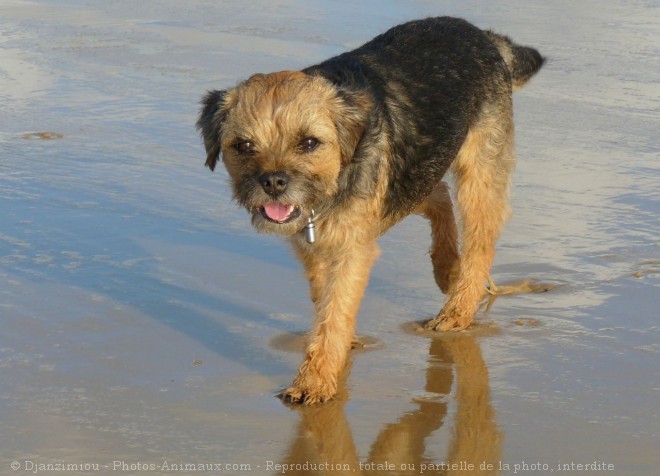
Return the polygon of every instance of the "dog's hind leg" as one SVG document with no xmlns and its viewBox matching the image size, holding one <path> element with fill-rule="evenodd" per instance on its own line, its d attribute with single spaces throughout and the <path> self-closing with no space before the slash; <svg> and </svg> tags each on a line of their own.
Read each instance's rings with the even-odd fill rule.
<svg viewBox="0 0 660 476">
<path fill-rule="evenodd" d="M 457 235 L 457 228 L 447 183 L 440 181 L 433 191 L 417 209 L 416 212 L 428 218 L 431 225 L 432 243 L 430 251 L 435 281 L 444 294 L 448 294 L 456 282 L 459 272 L 459 259 Z"/>
<path fill-rule="evenodd" d="M 457 183 L 457 203 L 461 218 L 461 248 L 460 269 L 458 279 L 439 315 L 428 323 L 426 327 L 438 330 L 460 330 L 469 326 L 485 292 L 485 284 L 494 258 L 496 242 L 502 226 L 509 214 L 508 202 L 510 179 L 515 163 L 513 148 L 513 122 L 510 96 L 503 95 L 498 103 L 484 108 L 479 121 L 471 128 L 452 167 Z"/>
</svg>

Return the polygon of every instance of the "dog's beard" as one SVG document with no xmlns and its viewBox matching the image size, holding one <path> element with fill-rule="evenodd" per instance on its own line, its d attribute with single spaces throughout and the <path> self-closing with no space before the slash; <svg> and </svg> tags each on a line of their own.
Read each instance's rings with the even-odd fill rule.
<svg viewBox="0 0 660 476">
<path fill-rule="evenodd" d="M 262 233 L 277 234 L 284 236 L 290 236 L 301 230 L 309 217 L 313 206 L 315 193 L 320 193 L 313 187 L 305 187 L 302 182 L 290 184 L 285 192 L 274 197 L 266 194 L 261 186 L 253 179 L 247 179 L 236 185 L 234 195 L 237 202 L 251 213 L 253 225 L 257 231 Z"/>
</svg>

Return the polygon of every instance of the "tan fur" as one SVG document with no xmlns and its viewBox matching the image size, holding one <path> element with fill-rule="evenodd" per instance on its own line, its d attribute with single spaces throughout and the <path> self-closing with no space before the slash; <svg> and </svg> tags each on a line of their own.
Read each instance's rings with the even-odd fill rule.
<svg viewBox="0 0 660 476">
<path fill-rule="evenodd" d="M 256 211 L 268 199 L 257 186 L 248 200 L 255 227 L 261 231 L 288 235 L 308 278 L 316 315 L 311 338 L 293 385 L 282 394 L 289 400 L 311 404 L 325 401 L 336 394 L 339 376 L 346 363 L 355 329 L 355 318 L 369 278 L 370 270 L 379 253 L 376 239 L 404 216 L 384 217 L 382 208 L 387 190 L 390 144 L 384 139 L 373 148 L 382 158 L 375 189 L 371 195 L 351 196 L 341 204 L 341 213 L 334 209 L 318 209 L 315 223 L 323 231 L 313 245 L 308 244 L 299 231 L 314 207 L 315 196 L 303 187 L 291 190 L 286 199 L 301 210 L 301 218 L 292 224 L 272 224 Z M 281 72 L 268 75 L 256 75 L 229 92 L 224 100 L 224 109 L 228 111 L 222 130 L 222 158 L 239 194 L 242 190 L 240 180 L 252 171 L 292 171 L 327 197 L 336 193 L 340 170 L 353 151 L 361 134 L 360 125 L 371 106 L 367 97 L 354 99 L 352 105 L 342 102 L 326 79 L 295 72 Z M 469 132 L 452 167 L 457 183 L 457 204 L 461 219 L 461 259 L 458 248 L 458 233 L 447 185 L 441 181 L 416 210 L 431 221 L 433 243 L 431 253 L 436 282 L 449 297 L 440 314 L 426 325 L 434 330 L 461 330 L 470 324 L 484 293 L 484 283 L 493 260 L 495 243 L 507 214 L 509 178 L 514 164 L 510 97 L 482 112 L 480 119 Z M 305 155 L 295 148 L 303 134 L 319 138 L 324 146 Z M 234 146 L 237 140 L 250 140 L 256 144 L 256 152 L 249 156 L 239 154 Z"/>
<path fill-rule="evenodd" d="M 327 107 L 334 99 L 334 91 L 323 79 L 310 77 L 294 70 L 263 75 L 258 74 L 251 77 L 245 84 L 230 92 L 225 105 L 230 111 L 221 139 L 224 163 L 232 179 L 237 180 L 246 166 L 258 167 L 265 172 L 280 170 L 288 166 L 295 158 L 295 149 L 301 130 L 313 130 L 315 136 L 324 141 L 326 148 L 323 156 L 315 156 L 298 164 L 301 172 L 323 182 L 323 189 L 329 196 L 336 191 L 336 178 L 339 173 L 341 148 L 333 119 L 337 112 Z M 257 146 L 261 148 L 260 153 L 254 156 L 252 164 L 246 164 L 245 158 L 237 156 L 231 145 L 236 138 L 247 138 L 257 141 Z"/>
<path fill-rule="evenodd" d="M 508 199 L 511 174 L 515 165 L 513 149 L 513 128 L 510 97 L 498 110 L 484 111 L 481 119 L 469 132 L 451 170 L 456 175 L 458 208 L 461 216 L 461 254 L 459 275 L 455 285 L 451 287 L 448 300 L 438 316 L 427 324 L 428 328 L 445 331 L 463 329 L 470 325 L 477 308 L 485 293 L 484 285 L 495 255 L 495 244 L 504 223 L 509 216 Z"/>
<path fill-rule="evenodd" d="M 417 212 L 429 219 L 432 230 L 432 236 L 431 257 L 433 265 L 434 277 L 438 285 L 444 293 L 448 294 L 453 287 L 458 277 L 459 268 L 458 234 L 452 206 L 452 202 L 446 182 L 440 182 L 426 200 L 418 207 Z"/>
<path fill-rule="evenodd" d="M 413 212 L 430 220 L 432 240 L 430 252 L 435 280 L 447 297 L 440 313 L 425 326 L 436 331 L 458 331 L 470 326 L 489 281 L 489 293 L 497 293 L 489 275 L 500 230 L 508 215 L 509 181 L 514 166 L 512 94 L 538 72 L 546 59 L 534 48 L 520 45 L 505 36 L 481 29 L 464 20 L 445 16 L 409 21 L 388 30 L 355 49 L 297 71 L 257 74 L 233 88 L 206 92 L 197 122 L 206 150 L 206 166 L 214 171 L 220 156 L 230 176 L 234 200 L 251 214 L 255 229 L 288 238 L 305 270 L 316 315 L 305 356 L 292 386 L 283 392 L 284 401 L 312 404 L 330 400 L 338 390 L 338 380 L 347 362 L 360 302 L 367 286 L 371 268 L 378 255 L 377 238 Z M 446 183 L 442 181 L 449 171 L 455 176 L 455 211 Z"/>
</svg>

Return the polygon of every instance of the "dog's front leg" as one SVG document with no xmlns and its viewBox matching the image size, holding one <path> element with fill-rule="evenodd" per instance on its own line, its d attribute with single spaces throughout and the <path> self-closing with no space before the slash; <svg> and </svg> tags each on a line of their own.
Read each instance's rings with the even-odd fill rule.
<svg viewBox="0 0 660 476">
<path fill-rule="evenodd" d="M 307 249 L 298 249 L 298 254 L 302 261 L 310 284 L 311 294 L 316 313 L 314 325 L 304 360 L 293 383 L 282 395 L 285 401 L 309 404 L 320 403 L 333 397 L 336 393 L 338 376 L 346 363 L 355 329 L 355 318 L 369 278 L 370 270 L 378 254 L 378 249 L 375 239 L 367 242 L 357 242 L 337 248 L 324 248 L 313 246 Z"/>
</svg>

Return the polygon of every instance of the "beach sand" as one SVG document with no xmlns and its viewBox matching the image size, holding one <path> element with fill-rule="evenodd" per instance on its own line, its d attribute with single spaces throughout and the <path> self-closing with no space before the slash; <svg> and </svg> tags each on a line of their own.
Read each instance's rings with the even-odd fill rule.
<svg viewBox="0 0 660 476">
<path fill-rule="evenodd" d="M 425 1 L 406 2 L 286 0 L 275 2 L 179 1 L 4 1 L 0 5 L 0 317 L 0 474 L 55 470 L 55 465 L 79 465 L 59 474 L 194 474 L 225 472 L 229 474 L 608 474 L 649 476 L 660 468 L 660 144 L 659 7 L 652 1 L 525 2 Z M 463 333 L 435 336 L 415 331 L 415 323 L 436 315 L 444 299 L 433 281 L 429 256 L 430 229 L 421 218 L 409 218 L 380 240 L 382 251 L 360 311 L 357 329 L 371 344 L 353 355 L 351 374 L 336 401 L 314 408 L 285 407 L 274 395 L 289 384 L 301 359 L 302 336 L 311 326 L 311 306 L 300 267 L 283 241 L 254 233 L 246 213 L 232 204 L 226 174 L 204 169 L 204 150 L 194 126 L 200 97 L 208 89 L 229 87 L 253 73 L 301 68 L 358 45 L 397 23 L 430 15 L 454 15 L 511 36 L 518 43 L 537 47 L 549 60 L 541 72 L 514 98 L 518 165 L 513 180 L 512 217 L 500 239 L 492 274 L 497 284 L 521 285 L 527 292 L 499 297 L 482 308 L 474 327 Z"/>
</svg>

